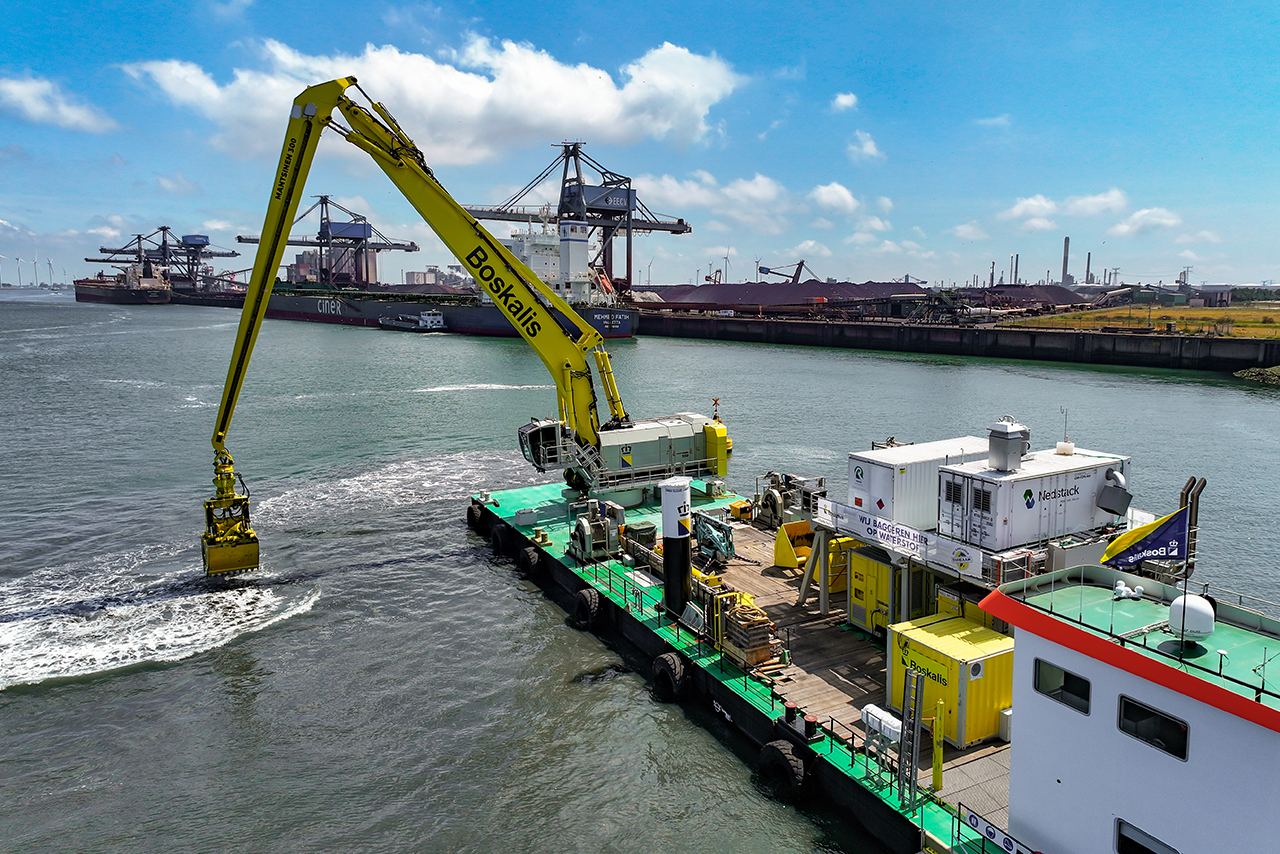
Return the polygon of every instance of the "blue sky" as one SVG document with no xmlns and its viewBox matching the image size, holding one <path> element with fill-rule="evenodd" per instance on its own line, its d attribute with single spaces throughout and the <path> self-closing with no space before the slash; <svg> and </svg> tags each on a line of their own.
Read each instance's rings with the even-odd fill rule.
<svg viewBox="0 0 1280 854">
<path fill-rule="evenodd" d="M 1062 236 L 1072 236 L 1073 272 L 1082 278 L 1085 251 L 1129 280 L 1170 280 L 1186 265 L 1193 280 L 1248 282 L 1280 278 L 1280 168 L 1276 154 L 1280 131 L 1280 5 L 1239 3 L 1212 10 L 1200 4 L 1001 4 L 998 10 L 950 4 L 672 4 L 530 3 L 441 4 L 192 2 L 187 4 L 30 2 L 7 3 L 0 48 L 0 255 L 52 258 L 58 276 L 89 271 L 81 256 L 163 223 L 234 248 L 234 234 L 259 231 L 289 101 L 303 85 L 351 72 L 397 115 L 460 202 L 496 202 L 537 174 L 561 138 L 582 138 L 595 158 L 633 178 L 650 208 L 691 220 L 693 235 L 645 237 L 636 249 L 640 281 L 688 282 L 717 256 L 730 255 L 730 278 L 748 277 L 756 257 L 776 266 L 804 257 L 821 275 L 858 280 L 911 276 L 960 282 L 1019 251 L 1024 279 L 1059 273 Z M 384 256 L 384 277 L 450 259 L 380 174 L 335 137 L 324 142 L 307 190 L 350 202 L 392 236 L 419 240 L 422 254 Z M 0 274 L 14 281 L 13 261 L 4 259 Z"/>
</svg>

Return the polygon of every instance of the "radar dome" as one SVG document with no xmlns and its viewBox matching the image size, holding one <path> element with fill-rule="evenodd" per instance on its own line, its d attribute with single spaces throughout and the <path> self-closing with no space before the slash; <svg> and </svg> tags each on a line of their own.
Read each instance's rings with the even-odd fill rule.
<svg viewBox="0 0 1280 854">
<path fill-rule="evenodd" d="M 1212 604 L 1204 597 L 1193 594 L 1177 596 L 1169 608 L 1169 620 L 1170 632 L 1190 642 L 1196 642 L 1206 639 L 1213 633 L 1215 624 L 1215 613 Z"/>
</svg>

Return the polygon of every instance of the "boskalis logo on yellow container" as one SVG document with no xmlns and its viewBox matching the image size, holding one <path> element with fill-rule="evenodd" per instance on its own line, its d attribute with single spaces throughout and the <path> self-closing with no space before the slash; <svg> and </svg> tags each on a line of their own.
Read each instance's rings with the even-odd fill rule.
<svg viewBox="0 0 1280 854">
<path fill-rule="evenodd" d="M 633 460 L 632 447 L 629 445 L 624 445 L 620 447 L 621 461 L 622 468 L 631 468 L 633 465 Z"/>
<path fill-rule="evenodd" d="M 925 677 L 943 687 L 947 687 L 948 681 L 945 670 L 940 669 L 939 665 L 930 659 L 914 653 L 906 636 L 899 634 L 898 643 L 901 664 L 906 668 L 913 669 L 925 675 Z"/>
</svg>

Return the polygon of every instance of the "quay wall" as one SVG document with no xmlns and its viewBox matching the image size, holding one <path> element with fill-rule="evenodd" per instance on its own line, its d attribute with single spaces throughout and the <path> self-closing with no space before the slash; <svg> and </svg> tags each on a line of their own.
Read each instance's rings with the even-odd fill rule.
<svg viewBox="0 0 1280 854">
<path fill-rule="evenodd" d="M 951 355 L 1230 372 L 1246 368 L 1280 366 L 1280 339 L 1265 339 L 1103 332 L 990 326 L 972 327 L 876 322 L 841 322 L 814 320 L 708 316 L 641 309 L 638 332 L 644 335 Z"/>
</svg>

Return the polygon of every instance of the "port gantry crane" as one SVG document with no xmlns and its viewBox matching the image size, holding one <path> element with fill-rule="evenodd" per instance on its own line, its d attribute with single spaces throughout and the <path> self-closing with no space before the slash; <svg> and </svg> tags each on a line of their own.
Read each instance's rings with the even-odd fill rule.
<svg viewBox="0 0 1280 854">
<path fill-rule="evenodd" d="M 294 99 L 212 437 L 215 495 L 205 502 L 206 529 L 202 537 L 202 555 L 207 576 L 257 569 L 260 543 L 250 521 L 249 494 L 225 443 L 236 406 L 321 132 L 328 127 L 371 156 L 447 247 L 459 259 L 549 371 L 557 388 L 558 418 L 532 420 L 517 431 L 522 453 L 539 471 L 562 467 L 569 487 L 582 493 L 605 493 L 625 503 L 639 503 L 652 483 L 675 474 L 702 477 L 724 476 L 731 444 L 721 420 L 690 413 L 634 423 L 622 403 L 602 336 L 455 201 L 426 164 L 425 157 L 387 109 L 364 93 L 352 76 L 309 87 Z M 601 425 L 588 353 L 603 386 L 610 417 Z M 345 94 L 353 87 L 369 101 L 366 109 Z M 347 124 L 333 117 L 335 109 Z"/>
</svg>

